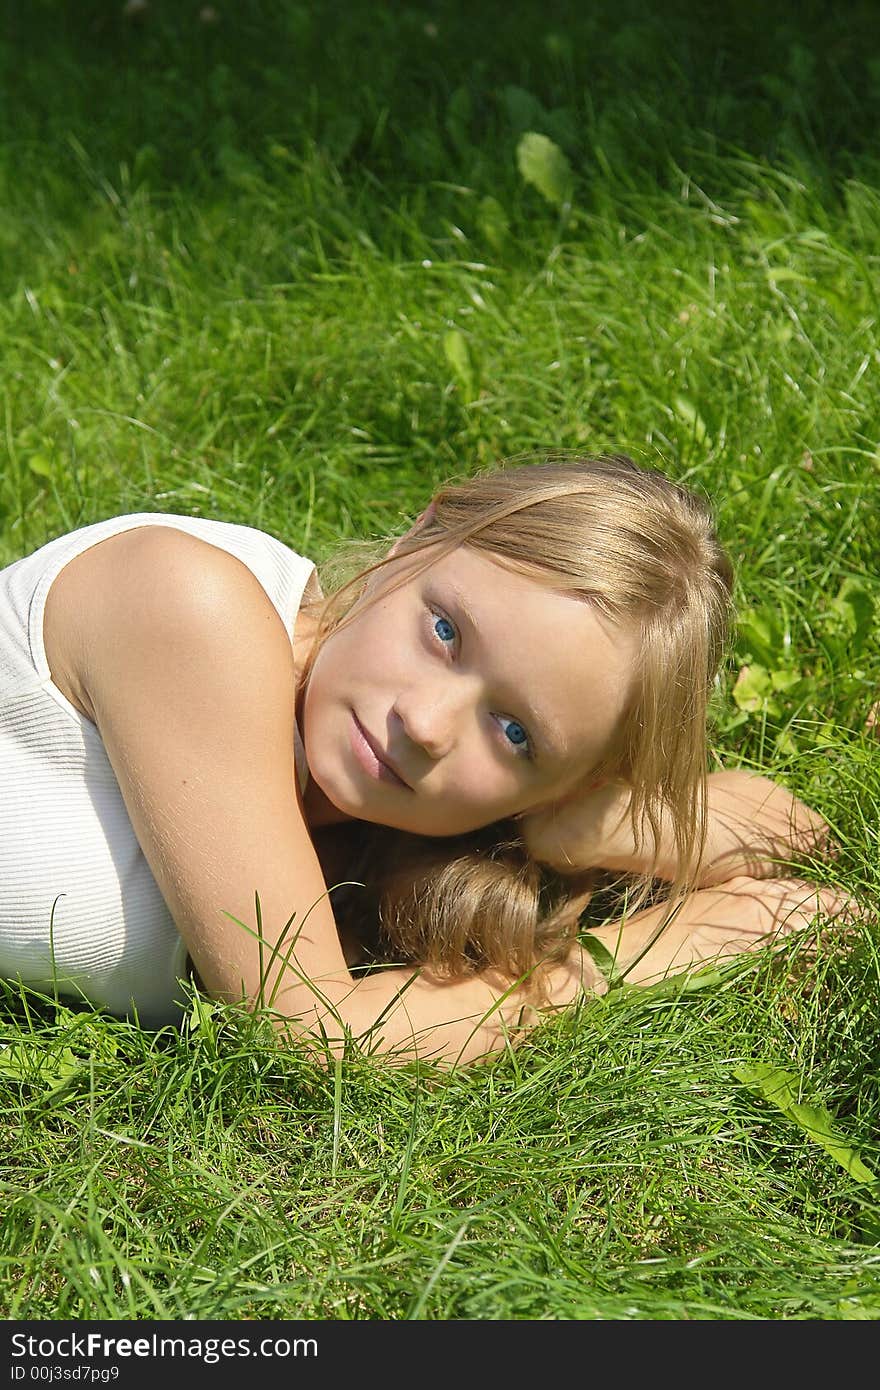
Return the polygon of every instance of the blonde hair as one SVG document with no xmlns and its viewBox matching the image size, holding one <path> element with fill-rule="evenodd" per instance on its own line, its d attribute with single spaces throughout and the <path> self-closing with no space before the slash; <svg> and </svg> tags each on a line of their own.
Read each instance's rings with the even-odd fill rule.
<svg viewBox="0 0 880 1390">
<path fill-rule="evenodd" d="M 694 880 L 705 841 L 707 703 L 727 638 L 731 616 L 732 567 L 717 538 L 708 504 L 692 491 L 622 455 L 585 458 L 545 455 L 539 462 L 510 462 L 441 487 L 420 522 L 395 544 L 396 555 L 424 553 L 427 565 L 463 544 L 518 569 L 554 591 L 583 598 L 611 623 L 639 634 L 633 692 L 614 743 L 597 774 L 621 778 L 630 785 L 633 834 L 656 860 L 662 815 L 671 819 L 679 869 L 669 895 L 675 900 Z M 384 948 L 454 976 L 489 965 L 516 979 L 566 953 L 589 895 L 587 875 L 563 877 L 530 860 L 511 821 L 466 836 L 434 840 L 361 823 L 345 830 L 351 878 L 362 870 Z M 343 622 L 370 575 L 390 562 L 387 555 L 338 588 L 328 601 L 316 646 Z M 650 892 L 651 872 L 642 880 L 639 902 Z"/>
</svg>

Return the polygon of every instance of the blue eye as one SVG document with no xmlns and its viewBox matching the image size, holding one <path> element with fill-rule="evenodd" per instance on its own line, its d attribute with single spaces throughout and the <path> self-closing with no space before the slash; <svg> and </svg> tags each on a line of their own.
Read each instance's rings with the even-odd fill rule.
<svg viewBox="0 0 880 1390">
<path fill-rule="evenodd" d="M 510 720 L 500 717 L 499 721 L 509 742 L 517 747 L 521 747 L 528 744 L 528 734 L 521 724 L 514 720 Z"/>
<path fill-rule="evenodd" d="M 436 635 L 443 644 L 448 644 L 455 641 L 456 631 L 454 626 L 449 619 L 442 616 L 436 616 L 434 624 L 434 631 Z"/>
</svg>

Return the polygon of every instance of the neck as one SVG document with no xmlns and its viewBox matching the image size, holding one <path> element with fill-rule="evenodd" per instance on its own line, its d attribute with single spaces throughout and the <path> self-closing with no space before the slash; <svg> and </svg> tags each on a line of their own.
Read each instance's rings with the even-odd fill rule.
<svg viewBox="0 0 880 1390">
<path fill-rule="evenodd" d="M 325 826 L 338 824 L 355 819 L 342 811 L 331 802 L 313 778 L 309 777 L 302 800 L 307 825 L 310 830 L 320 829 Z"/>
</svg>

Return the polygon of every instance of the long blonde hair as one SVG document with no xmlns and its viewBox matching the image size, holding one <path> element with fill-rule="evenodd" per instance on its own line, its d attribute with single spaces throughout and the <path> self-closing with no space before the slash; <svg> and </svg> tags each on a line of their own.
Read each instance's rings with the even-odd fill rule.
<svg viewBox="0 0 880 1390">
<path fill-rule="evenodd" d="M 708 504 L 694 492 L 620 454 L 587 459 L 546 454 L 539 462 L 507 463 L 441 487 L 421 522 L 395 544 L 396 555 L 424 553 L 426 566 L 462 544 L 486 553 L 557 592 L 582 598 L 613 624 L 640 634 L 632 695 L 616 740 L 598 774 L 622 778 L 631 788 L 631 817 L 636 840 L 656 855 L 662 815 L 671 819 L 679 868 L 670 898 L 687 890 L 697 871 L 705 837 L 707 710 L 712 684 L 725 648 L 731 616 L 732 567 L 717 537 Z M 347 875 L 365 882 L 365 894 L 334 897 L 337 917 L 351 913 L 359 930 L 371 916 L 378 933 L 377 952 L 424 963 L 453 977 L 489 965 L 516 979 L 565 954 L 589 895 L 589 874 L 565 878 L 530 859 L 511 821 L 469 835 L 434 840 L 356 821 L 338 831 L 346 845 Z M 370 575 L 389 562 L 387 554 L 338 588 L 326 605 L 315 648 L 344 621 Z M 642 898 L 648 893 L 652 874 L 642 879 Z"/>
</svg>

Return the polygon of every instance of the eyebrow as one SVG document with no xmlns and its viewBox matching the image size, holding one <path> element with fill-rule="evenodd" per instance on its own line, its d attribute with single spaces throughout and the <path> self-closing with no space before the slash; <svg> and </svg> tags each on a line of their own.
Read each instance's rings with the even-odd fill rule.
<svg viewBox="0 0 880 1390">
<path fill-rule="evenodd" d="M 539 715 L 530 702 L 523 700 L 530 734 L 533 733 L 538 746 L 536 752 L 538 757 L 562 757 L 561 750 L 557 743 L 550 737 L 548 725 L 543 717 Z M 473 636 L 479 643 L 483 640 L 478 621 L 460 589 L 452 581 L 448 581 L 450 594 L 456 606 L 469 625 Z"/>
</svg>

